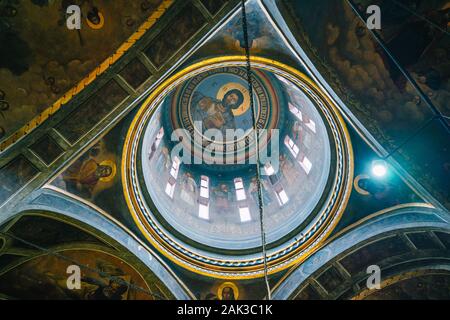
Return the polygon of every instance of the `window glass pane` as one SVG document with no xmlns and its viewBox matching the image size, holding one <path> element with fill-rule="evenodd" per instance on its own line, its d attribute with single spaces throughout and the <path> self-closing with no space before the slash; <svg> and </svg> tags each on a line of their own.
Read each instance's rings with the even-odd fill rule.
<svg viewBox="0 0 450 320">
<path fill-rule="evenodd" d="M 305 174 L 309 174 L 309 173 L 312 167 L 312 164 L 309 159 L 305 156 L 302 161 L 299 161 L 299 162 L 301 166 L 304 170 L 307 173 Z"/>
<path fill-rule="evenodd" d="M 236 194 L 237 198 L 238 201 L 245 200 L 246 198 L 245 191 L 242 189 L 238 189 L 240 190 L 236 190 Z"/>
<path fill-rule="evenodd" d="M 209 220 L 209 206 L 208 206 L 201 204 L 199 206 L 199 217 L 206 220 Z"/>
<path fill-rule="evenodd" d="M 250 213 L 248 207 L 241 207 L 243 208 L 239 208 L 239 211 L 241 222 L 246 222 L 251 221 L 251 218 Z"/>
<path fill-rule="evenodd" d="M 275 172 L 272 165 L 269 163 L 267 164 L 266 164 L 264 168 L 265 168 L 265 170 L 266 174 L 270 176 L 274 174 Z"/>
<path fill-rule="evenodd" d="M 172 183 L 168 182 L 165 189 L 166 194 L 171 198 L 173 198 L 174 191 L 175 187 L 175 184 L 170 184 Z"/>
<path fill-rule="evenodd" d="M 315 133 L 316 133 L 316 127 L 315 123 L 311 120 L 310 119 L 308 123 L 305 123 L 305 124 L 309 129 Z"/>
<path fill-rule="evenodd" d="M 286 204 L 289 200 L 289 199 L 285 191 L 286 190 L 282 190 L 282 191 L 278 193 L 280 200 L 280 201 L 282 205 Z"/>
<path fill-rule="evenodd" d="M 201 187 L 200 192 L 200 196 L 204 198 L 209 198 L 209 194 L 208 189 L 209 188 Z"/>
</svg>

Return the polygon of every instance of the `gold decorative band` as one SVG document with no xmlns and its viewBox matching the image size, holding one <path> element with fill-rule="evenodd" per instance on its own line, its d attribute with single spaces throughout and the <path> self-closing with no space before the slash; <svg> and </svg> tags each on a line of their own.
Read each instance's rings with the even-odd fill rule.
<svg viewBox="0 0 450 320">
<path fill-rule="evenodd" d="M 193 251 L 178 240 L 173 238 L 163 230 L 156 230 L 158 225 L 146 219 L 149 213 L 142 206 L 142 198 L 139 192 L 140 188 L 136 179 L 136 157 L 140 138 L 146 124 L 160 104 L 170 91 L 182 83 L 200 73 L 218 67 L 231 65 L 238 66 L 245 66 L 245 56 L 225 56 L 205 60 L 187 67 L 166 80 L 151 93 L 137 113 L 131 124 L 126 137 L 122 157 L 122 168 L 123 192 L 132 217 L 142 233 L 160 253 L 175 263 L 196 273 L 217 278 L 230 279 L 244 279 L 255 278 L 263 276 L 263 267 L 258 258 L 226 256 L 222 259 L 214 258 L 202 252 Z M 291 240 L 271 251 L 268 267 L 269 274 L 276 273 L 304 260 L 314 252 L 328 237 L 338 223 L 347 204 L 352 189 L 353 175 L 353 154 L 351 142 L 345 123 L 333 101 L 328 98 L 326 94 L 305 75 L 295 69 L 277 61 L 255 56 L 251 58 L 254 68 L 259 68 L 282 76 L 301 87 L 312 96 L 326 114 L 324 117 L 330 126 L 334 127 L 333 138 L 336 148 L 336 174 L 331 179 L 333 186 L 327 199 L 317 214 L 318 219 L 308 227 L 305 234 L 310 233 L 308 238 Z"/>
<path fill-rule="evenodd" d="M 79 93 L 112 65 L 128 51 L 157 21 L 171 5 L 174 0 L 164 0 L 160 5 L 134 33 L 117 49 L 115 53 L 106 59 L 96 68 L 91 72 L 76 85 L 68 91 L 60 98 L 49 107 L 35 117 L 21 128 L 1 142 L 0 147 L 0 152 L 2 152 L 32 131 L 40 125 L 63 106 L 69 102 L 73 97 Z"/>
</svg>

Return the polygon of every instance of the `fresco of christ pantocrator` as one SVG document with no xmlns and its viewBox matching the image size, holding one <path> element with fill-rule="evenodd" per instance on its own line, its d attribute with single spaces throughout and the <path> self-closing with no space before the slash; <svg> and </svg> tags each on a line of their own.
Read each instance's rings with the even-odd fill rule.
<svg viewBox="0 0 450 320">
<path fill-rule="evenodd" d="M 210 129 L 214 129 L 221 130 L 224 135 L 227 129 L 236 129 L 235 117 L 232 111 L 239 108 L 244 101 L 244 95 L 239 89 L 232 89 L 225 94 L 222 100 L 206 96 L 199 92 L 194 93 L 192 101 L 193 118 L 194 122 L 201 122 L 203 131 Z"/>
</svg>

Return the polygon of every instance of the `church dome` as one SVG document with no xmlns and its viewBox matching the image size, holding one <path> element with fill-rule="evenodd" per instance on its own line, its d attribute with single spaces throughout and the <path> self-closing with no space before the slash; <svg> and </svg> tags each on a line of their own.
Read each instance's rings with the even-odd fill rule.
<svg viewBox="0 0 450 320">
<path fill-rule="evenodd" d="M 274 270 L 286 267 L 304 255 L 337 224 L 341 213 L 341 203 L 346 201 L 351 172 L 349 157 L 351 150 L 345 128 L 333 105 L 303 74 L 279 63 L 259 58 L 252 63 L 252 92 L 248 91 L 247 71 L 242 56 L 199 63 L 187 68 L 168 80 L 152 93 L 138 113 L 129 131 L 124 156 L 125 162 L 123 168 L 128 203 L 135 219 L 144 235 L 163 253 L 177 263 L 204 274 L 226 277 L 253 277 L 261 275 L 262 258 L 261 249 L 261 222 L 258 206 L 256 156 L 259 149 L 262 196 L 264 211 L 263 225 L 265 233 L 269 266 Z M 252 94 L 255 113 L 253 118 L 250 100 Z M 254 120 L 258 129 L 258 141 L 253 128 Z"/>
</svg>

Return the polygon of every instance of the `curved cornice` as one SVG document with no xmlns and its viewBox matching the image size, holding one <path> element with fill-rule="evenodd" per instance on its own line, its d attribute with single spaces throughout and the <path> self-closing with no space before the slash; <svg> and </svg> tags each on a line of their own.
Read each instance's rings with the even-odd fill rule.
<svg viewBox="0 0 450 320">
<path fill-rule="evenodd" d="M 147 239 L 164 255 L 175 263 L 193 272 L 207 276 L 226 279 L 249 279 L 263 276 L 263 264 L 260 256 L 242 258 L 233 256 L 219 259 L 206 253 L 192 250 L 176 239 L 172 238 L 151 219 L 145 219 L 152 214 L 143 202 L 136 173 L 136 156 L 139 146 L 139 140 L 148 119 L 152 117 L 158 105 L 172 89 L 193 76 L 207 70 L 229 65 L 242 66 L 245 62 L 245 56 L 222 56 L 212 58 L 190 65 L 164 82 L 152 92 L 137 113 L 131 124 L 126 137 L 122 155 L 122 184 L 126 202 L 136 224 Z M 324 113 L 333 132 L 336 146 L 337 170 L 332 191 L 326 203 L 322 205 L 321 214 L 308 227 L 302 235 L 275 249 L 268 256 L 269 265 L 268 270 L 269 274 L 273 274 L 305 259 L 308 255 L 312 254 L 331 233 L 342 215 L 350 196 L 353 177 L 353 151 L 350 136 L 345 124 L 333 101 L 329 99 L 308 77 L 299 71 L 278 61 L 257 56 L 251 56 L 253 67 L 270 71 L 287 79 L 307 92 L 318 104 Z"/>
<path fill-rule="evenodd" d="M 369 241 L 382 238 L 395 231 L 404 231 L 414 229 L 421 229 L 450 230 L 450 226 L 443 212 L 434 208 L 430 205 L 418 204 L 410 204 L 397 206 L 378 212 L 355 224 L 350 226 L 337 235 L 330 239 L 316 252 L 300 265 L 292 269 L 274 288 L 273 299 L 281 300 L 290 298 L 297 288 L 301 286 L 316 272 L 325 265 L 345 252 L 364 246 Z"/>
<path fill-rule="evenodd" d="M 18 207 L 16 213 L 5 215 L 0 215 L 0 226 L 14 217 L 26 212 L 41 211 L 49 212 L 54 215 L 64 217 L 70 220 L 76 221 L 83 225 L 87 225 L 123 246 L 155 274 L 167 287 L 176 299 L 196 299 L 190 291 L 165 263 L 154 253 L 150 247 L 139 239 L 128 229 L 106 213 L 91 205 L 79 198 L 74 196 L 61 193 L 53 189 L 41 189 L 32 194 L 29 201 Z"/>
</svg>

